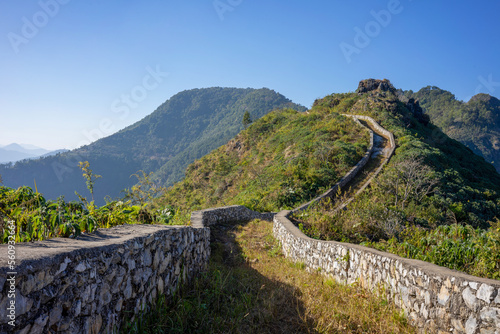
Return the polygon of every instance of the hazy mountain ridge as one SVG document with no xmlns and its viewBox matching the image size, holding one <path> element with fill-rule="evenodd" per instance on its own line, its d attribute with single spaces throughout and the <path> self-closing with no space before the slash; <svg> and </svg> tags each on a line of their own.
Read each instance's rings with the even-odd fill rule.
<svg viewBox="0 0 500 334">
<path fill-rule="evenodd" d="M 46 157 L 67 151 L 63 149 L 57 150 L 49 150 L 32 145 L 31 145 L 13 143 L 8 145 L 0 147 L 0 164 L 5 163 L 14 163 L 21 160 L 28 159 L 37 159 L 42 157 Z"/>
<path fill-rule="evenodd" d="M 249 111 L 254 121 L 274 109 L 288 107 L 303 111 L 304 107 L 294 104 L 290 100 L 270 89 L 246 89 L 213 87 L 215 88 L 195 89 L 181 92 L 175 95 L 142 120 L 110 136 L 78 149 L 34 161 L 22 161 L 12 166 L 4 165 L 0 166 L 0 172 L 6 185 L 14 188 L 24 185 L 33 186 L 35 180 L 38 188 L 47 198 L 54 199 L 63 194 L 68 199 L 76 199 L 75 190 L 82 194 L 87 194 L 85 183 L 77 166 L 79 161 L 88 160 L 95 173 L 103 176 L 95 185 L 95 196 L 101 204 L 105 196 L 115 197 L 120 196 L 120 191 L 134 184 L 136 180 L 130 176 L 140 170 L 148 172 L 156 172 L 155 177 L 162 184 L 172 184 L 182 178 L 185 167 L 197 158 L 224 144 L 243 128 L 242 121 L 244 112 Z"/>
</svg>

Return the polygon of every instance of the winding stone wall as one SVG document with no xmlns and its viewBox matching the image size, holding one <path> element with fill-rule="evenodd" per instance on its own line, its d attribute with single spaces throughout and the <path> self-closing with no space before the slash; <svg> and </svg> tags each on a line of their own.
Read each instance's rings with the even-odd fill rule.
<svg viewBox="0 0 500 334">
<path fill-rule="evenodd" d="M 313 203 L 320 201 L 326 198 L 332 198 L 336 196 L 339 190 L 343 188 L 347 184 L 359 173 L 369 161 L 374 149 L 374 135 L 372 130 L 368 129 L 370 136 L 370 142 L 369 146 L 362 159 L 339 181 L 332 187 L 327 191 L 314 199 L 294 209 L 293 212 L 305 210 Z M 359 116 L 347 115 L 343 115 L 351 118 L 361 127 L 365 128 L 358 119 Z"/>
<path fill-rule="evenodd" d="M 476 277 L 421 261 L 402 258 L 398 256 L 358 245 L 329 241 L 324 241 L 312 239 L 303 234 L 287 217 L 291 211 L 282 211 L 275 216 L 273 227 L 274 235 L 281 243 L 284 254 L 295 261 L 303 262 L 308 269 L 312 271 L 320 269 L 322 273 L 333 278 L 339 282 L 348 284 L 359 282 L 363 287 L 373 290 L 384 288 L 388 298 L 405 311 L 411 322 L 423 333 L 441 333 L 496 334 L 500 333 L 500 281 Z"/>
<path fill-rule="evenodd" d="M 304 207 L 303 206 L 291 211 L 283 211 L 275 215 L 273 223 L 273 234 L 280 242 L 285 255 L 295 261 L 304 263 L 307 269 L 313 271 L 319 270 L 339 282 L 347 284 L 358 282 L 365 288 L 382 292 L 399 307 L 404 310 L 411 322 L 422 333 L 492 334 L 500 334 L 500 281 L 476 277 L 421 261 L 402 258 L 398 256 L 358 245 L 329 241 L 311 239 L 304 234 L 289 220 L 289 216 Z M 376 130 L 390 140 L 391 148 L 388 155 L 390 159 L 396 147 L 393 134 L 384 129 L 368 116 L 349 116 L 371 122 Z M 323 195 L 306 204 L 321 200 Z M 381 170 L 383 163 L 376 172 Z"/>
</svg>

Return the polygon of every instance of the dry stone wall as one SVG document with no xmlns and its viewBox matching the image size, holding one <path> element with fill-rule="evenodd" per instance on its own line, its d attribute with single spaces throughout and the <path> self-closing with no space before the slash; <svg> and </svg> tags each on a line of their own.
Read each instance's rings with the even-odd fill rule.
<svg viewBox="0 0 500 334">
<path fill-rule="evenodd" d="M 315 240 L 304 235 L 287 217 L 290 211 L 282 211 L 275 216 L 273 230 L 275 237 L 280 241 L 284 254 L 295 261 L 303 262 L 310 271 L 319 270 L 339 282 L 347 284 L 358 282 L 365 288 L 378 291 L 385 291 L 388 298 L 405 311 L 410 320 L 422 333 L 500 334 L 500 281 L 476 277 L 421 261 L 402 258 L 392 254 L 357 245 L 330 241 Z"/>
<path fill-rule="evenodd" d="M 283 211 L 275 215 L 273 223 L 273 235 L 280 241 L 285 256 L 295 261 L 302 262 L 308 270 L 315 271 L 319 270 L 324 274 L 344 284 L 359 282 L 363 287 L 383 293 L 399 307 L 404 310 L 411 322 L 422 333 L 492 334 L 500 334 L 500 281 L 476 277 L 421 261 L 402 258 L 398 256 L 358 245 L 329 241 L 311 239 L 305 235 L 290 221 L 289 216 L 304 206 L 291 211 Z M 384 129 L 368 116 L 353 116 L 371 123 L 377 131 L 389 139 L 391 147 L 388 157 L 392 156 L 396 147 L 393 134 Z M 321 195 L 307 205 L 322 199 Z M 383 165 L 375 172 L 378 173 Z"/>
<path fill-rule="evenodd" d="M 149 225 L 124 225 L 108 229 L 100 229 L 94 234 L 84 236 L 76 240 L 59 238 L 33 243 L 16 244 L 16 256 L 18 263 L 14 274 L 8 275 L 9 270 L 5 262 L 5 257 L 1 257 L 0 276 L 0 333 L 111 333 L 153 302 L 159 294 L 169 295 L 181 281 L 186 281 L 205 268 L 209 257 L 209 228 L 176 227 Z M 9 325 L 9 313 L 8 306 L 12 298 L 8 298 L 11 282 L 15 292 L 15 326 Z M 6 252 L 4 244 L 0 248 L 1 255 Z"/>
<path fill-rule="evenodd" d="M 268 221 L 272 221 L 275 214 L 273 213 L 261 213 L 253 211 L 243 206 L 233 205 L 235 206 L 229 206 L 218 208 L 214 208 L 193 212 L 191 215 L 191 226 L 196 227 L 207 227 L 222 222 L 249 221 L 255 219 L 260 219 Z"/>
<path fill-rule="evenodd" d="M 339 189 L 342 189 L 346 185 L 363 169 L 370 159 L 374 149 L 374 135 L 372 130 L 368 129 L 370 136 L 370 142 L 369 146 L 362 159 L 339 181 L 332 187 L 327 191 L 314 199 L 298 207 L 293 210 L 295 212 L 305 210 L 313 203 L 320 201 L 327 198 L 332 198 L 336 196 Z M 358 119 L 359 116 L 345 115 L 352 118 L 359 126 L 365 128 Z"/>
<path fill-rule="evenodd" d="M 10 269 L 7 262 L 8 246 L 0 244 L 0 333 L 114 333 L 143 310 L 151 306 L 161 293 L 169 297 L 181 282 L 187 282 L 207 267 L 210 254 L 210 226 L 220 222 L 245 221 L 257 218 L 272 221 L 274 213 L 260 214 L 240 205 L 192 212 L 191 226 L 125 225 L 100 230 L 95 233 L 81 236 L 76 239 L 58 238 L 32 243 L 20 243 L 16 245 L 16 266 L 14 270 Z M 15 310 L 9 311 L 11 287 L 15 297 Z M 9 324 L 14 314 L 15 326 Z"/>
</svg>

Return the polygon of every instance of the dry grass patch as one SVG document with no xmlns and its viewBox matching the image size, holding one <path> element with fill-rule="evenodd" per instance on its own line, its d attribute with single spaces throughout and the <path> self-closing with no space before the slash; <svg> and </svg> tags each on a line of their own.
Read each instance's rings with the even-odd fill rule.
<svg viewBox="0 0 500 334">
<path fill-rule="evenodd" d="M 385 300 L 367 292 L 356 286 L 345 286 L 339 285 L 317 273 L 307 273 L 304 264 L 291 262 L 284 258 L 277 242 L 272 236 L 272 223 L 257 220 L 244 225 L 227 225 L 212 229 L 212 255 L 209 271 L 197 279 L 189 286 L 184 286 L 169 303 L 160 302 L 155 310 L 147 314 L 132 326 L 131 332 L 150 333 L 415 333 L 401 313 Z"/>
</svg>

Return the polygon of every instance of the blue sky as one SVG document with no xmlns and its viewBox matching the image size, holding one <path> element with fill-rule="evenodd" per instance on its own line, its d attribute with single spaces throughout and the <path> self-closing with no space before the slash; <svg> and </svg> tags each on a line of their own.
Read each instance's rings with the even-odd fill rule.
<svg viewBox="0 0 500 334">
<path fill-rule="evenodd" d="M 333 0 L 303 1 L 224 0 L 118 1 L 75 0 L 7 1 L 0 1 L 0 146 L 14 142 L 38 145 L 48 149 L 73 148 L 110 134 L 141 119 L 174 94 L 182 90 L 212 86 L 270 88 L 308 107 L 318 98 L 334 92 L 354 91 L 359 81 L 368 78 L 388 78 L 397 88 L 417 90 L 430 84 L 453 92 L 460 100 L 467 100 L 479 91 L 500 97 L 500 67 L 498 59 L 500 48 L 500 2 L 488 0 L 470 1 L 374 0 L 342 1 Z"/>
</svg>

